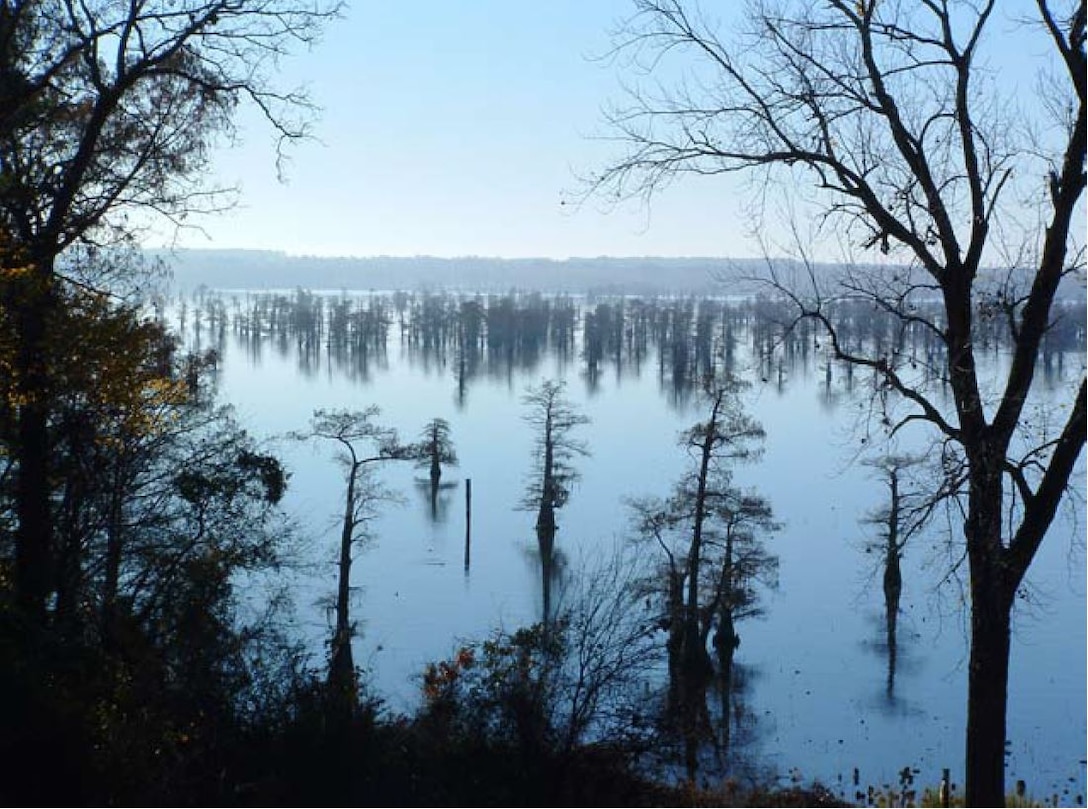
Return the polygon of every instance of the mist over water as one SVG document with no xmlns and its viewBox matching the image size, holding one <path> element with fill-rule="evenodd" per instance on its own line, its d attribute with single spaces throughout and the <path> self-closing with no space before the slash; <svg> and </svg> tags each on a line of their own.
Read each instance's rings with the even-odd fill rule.
<svg viewBox="0 0 1088 809">
<path fill-rule="evenodd" d="M 748 383 L 741 400 L 766 431 L 763 458 L 735 469 L 735 484 L 766 497 L 783 527 L 766 541 L 779 560 L 778 588 L 760 593 L 765 614 L 738 624 L 732 746 L 725 768 L 752 767 L 807 782 L 816 778 L 852 800 L 856 767 L 860 785 L 898 785 L 902 768 L 917 768 L 916 783 L 936 785 L 945 766 L 961 784 L 966 695 L 967 637 L 962 540 L 953 515 L 943 512 L 901 549 L 902 586 L 893 644 L 889 640 L 879 532 L 867 519 L 888 504 L 888 486 L 869 461 L 891 454 L 932 453 L 924 428 L 905 428 L 889 446 L 871 376 L 828 360 L 820 334 L 802 329 L 785 340 L 776 303 L 763 299 L 596 298 L 529 295 L 235 293 L 190 297 L 169 308 L 188 346 L 218 351 L 218 392 L 254 434 L 272 442 L 292 473 L 285 505 L 298 522 L 309 567 L 292 574 L 298 626 L 321 666 L 331 625 L 326 605 L 334 590 L 337 519 L 342 503 L 342 472 L 325 448 L 278 439 L 305 426 L 315 408 L 382 408 L 378 421 L 411 441 L 435 417 L 446 419 L 461 464 L 446 470 L 432 509 L 426 469 L 391 463 L 379 475 L 403 501 L 384 505 L 353 568 L 356 661 L 368 670 L 370 685 L 394 712 L 414 709 L 425 663 L 450 656 L 461 642 L 540 620 L 543 597 L 532 512 L 519 509 L 534 453 L 521 396 L 544 378 L 565 381 L 567 398 L 592 421 L 580 434 L 593 454 L 575 463 L 582 476 L 558 517 L 557 566 L 569 576 L 632 543 L 631 497 L 666 496 L 689 460 L 676 442 L 679 432 L 701 418 L 695 391 L 704 373 L 728 371 Z M 1069 498 L 1033 566 L 1014 616 L 1007 775 L 1026 780 L 1032 795 L 1069 801 L 1085 792 L 1085 623 L 1084 488 Z M 1083 303 L 1053 331 L 1039 371 L 1041 395 L 1029 410 L 1040 432 L 1057 423 L 1084 371 Z M 922 334 L 897 336 L 869 312 L 839 311 L 845 339 L 909 354 L 913 377 L 940 396 L 940 350 Z M 464 570 L 465 479 L 472 479 L 472 559 Z M 992 336 L 987 360 L 997 372 L 1006 360 L 1000 340 Z"/>
</svg>

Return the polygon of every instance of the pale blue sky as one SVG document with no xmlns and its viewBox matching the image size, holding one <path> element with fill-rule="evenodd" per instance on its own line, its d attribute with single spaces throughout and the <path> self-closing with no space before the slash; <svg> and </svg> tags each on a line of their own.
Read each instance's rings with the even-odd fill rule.
<svg viewBox="0 0 1088 809">
<path fill-rule="evenodd" d="M 593 137 L 606 133 L 602 108 L 621 99 L 622 68 L 592 58 L 608 51 L 613 29 L 634 10 L 631 0 L 350 0 L 344 18 L 332 24 L 314 51 L 299 53 L 282 65 L 284 86 L 306 85 L 323 110 L 313 130 L 317 140 L 292 146 L 285 185 L 277 181 L 271 134 L 243 113 L 243 144 L 216 153 L 213 170 L 218 181 L 242 189 L 238 209 L 200 221 L 205 232 L 181 232 L 177 244 L 188 247 L 257 248 L 316 255 L 546 256 L 762 256 L 762 247 L 747 234 L 745 203 L 752 191 L 734 177 L 685 178 L 657 197 L 649 208 L 635 200 L 606 211 L 599 200 L 580 207 L 560 204 L 578 185 L 577 177 L 605 164 L 620 148 Z M 736 9 L 740 0 L 731 0 L 720 7 Z"/>
<path fill-rule="evenodd" d="M 575 209 L 560 202 L 577 187 L 576 173 L 598 168 L 615 149 L 593 138 L 604 131 L 601 109 L 619 96 L 618 70 L 592 58 L 608 50 L 611 30 L 632 11 L 629 0 L 551 0 L 542 3 L 513 0 L 354 0 L 313 51 L 299 54 L 284 65 L 283 80 L 290 85 L 305 84 L 323 110 L 313 130 L 318 141 L 292 146 L 287 184 L 277 182 L 273 149 L 267 129 L 245 125 L 243 145 L 218 152 L 213 168 L 221 181 L 242 188 L 238 209 L 200 222 L 206 233 L 182 232 L 180 246 L 261 248 L 316 255 L 437 255 L 441 256 L 754 255 L 758 250 L 742 246 L 736 206 L 725 182 L 691 183 L 661 196 L 650 209 L 634 201 L 607 212 L 597 203 Z"/>
</svg>

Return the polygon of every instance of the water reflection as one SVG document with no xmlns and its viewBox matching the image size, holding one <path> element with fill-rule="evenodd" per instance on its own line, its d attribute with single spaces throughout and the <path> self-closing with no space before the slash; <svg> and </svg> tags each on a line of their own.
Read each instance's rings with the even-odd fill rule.
<svg viewBox="0 0 1088 809">
<path fill-rule="evenodd" d="M 444 525 L 449 521 L 455 490 L 459 489 L 459 483 L 455 481 L 446 482 L 435 485 L 428 479 L 415 479 L 415 486 L 429 518 L 432 523 L 438 525 Z"/>
<path fill-rule="evenodd" d="M 422 371 L 452 376 L 454 402 L 463 409 L 473 383 L 482 378 L 512 381 L 516 372 L 535 372 L 545 357 L 554 358 L 561 375 L 568 364 L 577 363 L 589 397 L 595 395 L 605 377 L 619 383 L 653 368 L 663 392 L 677 408 L 685 407 L 705 376 L 748 372 L 785 394 L 792 376 L 807 373 L 818 362 L 825 405 L 832 409 L 856 391 L 856 367 L 835 361 L 816 323 L 795 320 L 787 302 L 764 296 L 745 298 L 585 298 L 512 292 L 508 294 L 414 293 L 321 294 L 298 289 L 291 293 L 250 293 L 228 297 L 203 290 L 177 306 L 178 323 L 188 342 L 198 348 L 209 346 L 221 351 L 230 332 L 255 364 L 268 345 L 284 358 L 293 353 L 300 373 L 311 377 L 322 369 L 364 383 L 388 367 L 390 343 L 399 346 L 409 363 Z M 846 300 L 829 304 L 826 315 L 835 323 L 842 351 L 893 358 L 921 384 L 943 384 L 946 373 L 941 339 L 936 329 L 901 320 L 864 302 Z M 1040 371 L 1048 390 L 1067 381 L 1069 354 L 1080 355 L 1085 336 L 1085 304 L 1061 302 L 1043 342 Z M 996 358 L 1004 348 L 1005 328 L 993 318 L 979 318 L 978 343 L 993 350 Z M 939 329 L 943 319 L 936 305 L 918 304 L 919 314 Z"/>
<path fill-rule="evenodd" d="M 726 778 L 738 781 L 753 777 L 758 769 L 759 744 L 771 728 L 750 705 L 751 689 L 759 674 L 756 669 L 738 661 L 731 666 L 728 675 L 718 673 L 689 694 L 683 705 L 676 703 L 674 694 L 667 694 L 660 704 L 659 729 L 663 746 L 657 753 L 667 765 L 674 762 L 682 769 L 682 778 L 694 785 L 705 787 L 719 787 Z"/>
<path fill-rule="evenodd" d="M 537 583 L 540 608 L 540 623 L 548 625 L 557 617 L 557 605 L 562 601 L 561 594 L 571 580 L 570 556 L 561 548 L 557 547 L 554 542 L 544 542 L 538 538 L 536 542 L 525 547 L 525 558 Z"/>
</svg>

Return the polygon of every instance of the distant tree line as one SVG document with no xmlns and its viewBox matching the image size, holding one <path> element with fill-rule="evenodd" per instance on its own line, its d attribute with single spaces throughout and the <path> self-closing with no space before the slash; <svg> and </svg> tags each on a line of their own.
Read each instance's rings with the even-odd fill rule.
<svg viewBox="0 0 1088 809">
<path fill-rule="evenodd" d="M 426 293 L 319 294 L 300 289 L 291 294 L 250 292 L 244 299 L 210 291 L 175 302 L 171 311 L 192 346 L 225 349 L 226 334 L 233 333 L 253 356 L 268 348 L 295 357 L 301 373 L 312 374 L 325 362 L 352 378 L 368 380 L 375 369 L 386 367 L 390 343 L 406 348 L 410 361 L 449 372 L 455 380 L 458 401 L 464 403 L 474 378 L 507 378 L 514 370 L 534 372 L 547 356 L 580 366 L 591 393 L 605 374 L 635 375 L 652 366 L 672 400 L 683 403 L 696 394 L 707 374 L 736 373 L 738 356 L 753 355 L 761 380 L 784 386 L 797 364 L 821 362 L 827 367 L 837 366 L 848 387 L 860 380 L 853 365 L 836 359 L 813 323 L 794 323 L 787 298 L 761 294 L 740 298 L 692 297 L 598 297 L 583 299 L 566 295 Z M 827 318 L 836 325 L 841 347 L 900 357 L 933 382 L 947 384 L 944 343 L 920 318 L 941 318 L 936 300 L 915 303 L 918 321 L 903 324 L 889 311 L 849 298 L 827 304 Z M 1072 297 L 1056 304 L 1055 317 L 1040 346 L 1043 374 L 1060 374 L 1068 354 L 1079 352 L 1085 341 L 1085 301 Z M 999 318 L 989 317 L 978 325 L 979 346 L 997 356 L 1012 344 Z"/>
</svg>

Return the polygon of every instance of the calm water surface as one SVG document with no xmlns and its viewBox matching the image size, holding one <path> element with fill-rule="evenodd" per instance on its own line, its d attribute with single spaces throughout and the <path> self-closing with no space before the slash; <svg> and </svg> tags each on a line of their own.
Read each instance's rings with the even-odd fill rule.
<svg viewBox="0 0 1088 809">
<path fill-rule="evenodd" d="M 584 358 L 583 317 L 593 303 L 575 299 L 577 342 L 565 358 L 545 349 L 513 362 L 489 364 L 460 386 L 456 355 L 420 352 L 403 342 L 395 322 L 389 330 L 385 354 L 343 362 L 321 347 L 311 355 L 292 340 L 244 338 L 231 325 L 255 298 L 247 293 L 227 293 L 225 329 L 203 320 L 198 337 L 193 320 L 198 303 L 187 303 L 186 339 L 220 348 L 219 390 L 255 435 L 274 440 L 292 473 L 287 505 L 303 529 L 314 568 L 294 582 L 299 628 L 319 656 L 330 627 L 325 605 L 332 594 L 342 480 L 329 448 L 275 440 L 288 431 L 304 429 L 314 408 L 382 408 L 381 422 L 414 441 L 428 420 L 439 416 L 449 421 L 461 466 L 446 471 L 436 520 L 430 511 L 424 471 L 402 463 L 383 468 L 381 477 L 404 501 L 384 506 L 352 571 L 360 629 L 355 660 L 368 669 L 373 686 L 393 710 L 410 710 L 418 703 L 419 675 L 427 662 L 449 656 L 460 640 L 482 638 L 499 625 L 509 630 L 540 618 L 541 600 L 533 514 L 517 508 L 531 465 L 533 435 L 523 420 L 525 389 L 547 377 L 565 380 L 567 395 L 593 422 L 582 433 L 593 455 L 576 463 L 583 476 L 559 516 L 558 546 L 571 566 L 586 565 L 632 537 L 627 497 L 667 494 L 688 460 L 676 443 L 678 432 L 701 417 L 651 351 L 638 363 L 602 360 L 591 374 Z M 939 525 L 906 547 L 895 684 L 889 691 L 879 555 L 863 552 L 873 533 L 863 517 L 883 505 L 887 489 L 861 461 L 870 448 L 858 423 L 869 400 L 864 379 L 855 378 L 851 394 L 843 368 L 830 369 L 817 350 L 769 372 L 752 358 L 750 333 L 736 333 L 736 369 L 755 383 L 743 395 L 748 411 L 764 425 L 767 436 L 762 462 L 737 468 L 736 484 L 757 489 L 771 503 L 783 529 L 767 541 L 780 560 L 779 588 L 764 594 L 765 616 L 739 624 L 747 755 L 781 776 L 820 781 L 852 797 L 855 766 L 864 785 L 896 784 L 902 767 L 918 768 L 918 783 L 936 785 L 944 766 L 961 782 L 967 653 L 963 592 L 949 572 L 956 560 Z M 1057 794 L 1064 805 L 1085 794 L 1086 624 L 1082 489 L 1049 535 L 1029 576 L 1028 599 L 1016 609 L 1010 690 L 1008 763 L 1010 779 L 1025 778 L 1036 797 Z M 1078 383 L 1084 368 L 1083 347 L 1048 378 L 1056 392 Z M 472 570 L 463 570 L 464 478 L 472 478 Z"/>
</svg>

